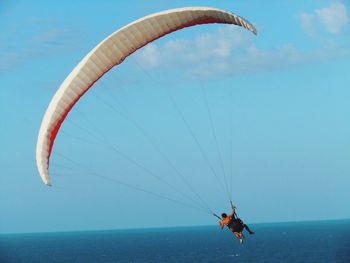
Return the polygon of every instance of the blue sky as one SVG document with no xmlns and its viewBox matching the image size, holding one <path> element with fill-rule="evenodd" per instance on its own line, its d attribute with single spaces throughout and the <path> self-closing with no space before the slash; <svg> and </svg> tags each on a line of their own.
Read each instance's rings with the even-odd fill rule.
<svg viewBox="0 0 350 263">
<path fill-rule="evenodd" d="M 214 169 L 223 181 L 225 174 L 233 183 L 232 198 L 237 203 L 240 215 L 248 222 L 269 222 L 349 218 L 350 150 L 350 91 L 349 87 L 350 49 L 349 3 L 345 1 L 271 1 L 263 4 L 259 1 L 130 1 L 58 1 L 3 1 L 0 8 L 0 74 L 2 81 L 0 89 L 1 134 L 0 177 L 0 233 L 153 227 L 216 224 L 215 218 L 201 212 L 118 184 L 116 180 L 182 202 L 190 202 L 111 149 L 111 145 L 188 195 L 196 197 L 165 159 L 163 153 L 186 179 L 198 195 L 215 211 L 220 213 L 229 209 L 229 204 L 210 168 Z M 205 25 L 183 30 L 167 36 L 139 50 L 95 85 L 70 113 L 57 138 L 51 161 L 51 170 L 54 186 L 49 188 L 42 184 L 35 165 L 35 146 L 40 123 L 47 106 L 59 85 L 85 54 L 112 32 L 138 18 L 161 10 L 185 6 L 211 6 L 231 11 L 247 19 L 255 25 L 258 31 L 257 37 L 243 29 L 226 25 Z M 192 137 L 181 117 L 181 112 L 193 133 Z M 204 157 L 193 137 L 196 138 L 203 149 Z M 173 97 L 180 113 L 170 99 L 169 94 Z M 100 176 L 106 176 L 112 180 L 105 180 Z"/>
</svg>

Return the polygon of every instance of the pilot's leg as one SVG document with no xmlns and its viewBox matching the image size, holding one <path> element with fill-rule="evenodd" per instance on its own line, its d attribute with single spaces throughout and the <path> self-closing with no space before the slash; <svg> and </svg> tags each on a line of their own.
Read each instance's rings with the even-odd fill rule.
<svg viewBox="0 0 350 263">
<path fill-rule="evenodd" d="M 243 226 L 249 233 L 249 234 L 253 234 L 255 233 L 251 230 L 249 228 L 245 223 Z"/>
</svg>

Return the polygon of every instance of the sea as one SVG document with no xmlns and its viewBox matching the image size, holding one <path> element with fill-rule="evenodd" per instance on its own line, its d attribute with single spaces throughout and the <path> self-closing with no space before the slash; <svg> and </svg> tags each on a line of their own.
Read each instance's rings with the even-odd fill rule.
<svg viewBox="0 0 350 263">
<path fill-rule="evenodd" d="M 46 233 L 18 234 L 0 234 L 0 263 L 21 262 L 35 263 L 46 262 L 85 262 L 123 262 L 128 263 L 135 262 L 172 262 L 176 263 L 185 262 L 283 262 L 290 263 L 300 262 L 321 263 L 339 262 L 350 263 L 350 220 L 340 220 L 336 221 L 326 221 L 286 223 L 252 224 L 250 228 L 255 231 L 255 235 L 246 234 L 245 242 L 241 245 L 229 230 L 222 230 L 217 226 L 120 230 Z"/>
</svg>

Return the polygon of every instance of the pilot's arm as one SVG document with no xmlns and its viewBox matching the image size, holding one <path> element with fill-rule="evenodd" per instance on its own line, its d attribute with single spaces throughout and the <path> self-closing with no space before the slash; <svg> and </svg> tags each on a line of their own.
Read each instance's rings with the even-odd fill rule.
<svg viewBox="0 0 350 263">
<path fill-rule="evenodd" d="M 219 224 L 222 230 L 223 229 L 225 225 L 222 220 L 221 222 L 220 220 Z"/>
<path fill-rule="evenodd" d="M 231 212 L 230 216 L 234 218 L 236 218 L 236 206 L 231 203 L 232 212 Z"/>
</svg>

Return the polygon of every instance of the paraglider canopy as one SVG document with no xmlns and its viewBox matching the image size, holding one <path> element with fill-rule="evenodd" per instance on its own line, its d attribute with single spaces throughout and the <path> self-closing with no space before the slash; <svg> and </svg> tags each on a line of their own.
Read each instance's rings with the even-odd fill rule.
<svg viewBox="0 0 350 263">
<path fill-rule="evenodd" d="M 87 54 L 68 76 L 61 85 L 52 99 L 45 113 L 40 129 L 37 143 L 36 154 L 36 160 L 39 173 L 43 181 L 47 185 L 51 185 L 51 180 L 49 174 L 49 161 L 55 139 L 58 132 L 63 122 L 70 111 L 76 103 L 93 85 L 100 78 L 113 67 L 123 62 L 124 59 L 137 50 L 151 42 L 167 34 L 184 28 L 202 24 L 216 23 L 237 25 L 245 28 L 256 34 L 256 28 L 246 20 L 232 13 L 219 9 L 207 7 L 188 7 L 169 10 L 150 15 L 135 21 L 121 28 L 106 38 Z"/>
</svg>

